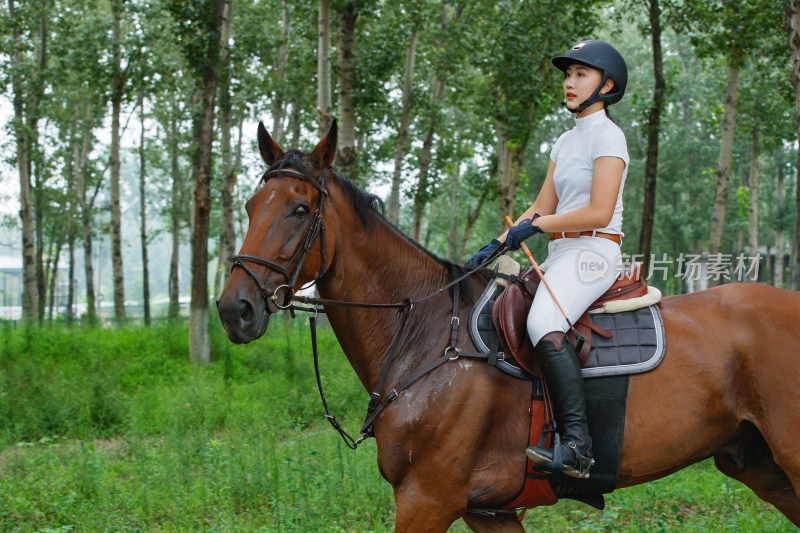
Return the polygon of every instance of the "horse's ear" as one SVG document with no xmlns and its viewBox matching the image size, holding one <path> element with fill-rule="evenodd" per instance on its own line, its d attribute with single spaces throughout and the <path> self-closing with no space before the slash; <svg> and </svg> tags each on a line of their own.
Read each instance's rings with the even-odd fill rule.
<svg viewBox="0 0 800 533">
<path fill-rule="evenodd" d="M 311 156 L 319 161 L 319 168 L 321 169 L 328 166 L 333 163 L 336 155 L 337 143 L 337 121 L 334 119 L 327 134 L 311 152 Z"/>
<path fill-rule="evenodd" d="M 257 135 L 259 148 L 262 158 L 268 166 L 271 166 L 284 155 L 284 151 L 280 147 L 270 136 L 262 122 L 259 122 Z"/>
</svg>

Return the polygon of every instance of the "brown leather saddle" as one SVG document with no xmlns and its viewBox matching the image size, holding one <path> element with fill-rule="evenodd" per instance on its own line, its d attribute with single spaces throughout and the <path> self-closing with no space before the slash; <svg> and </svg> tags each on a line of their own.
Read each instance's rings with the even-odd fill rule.
<svg viewBox="0 0 800 533">
<path fill-rule="evenodd" d="M 529 338 L 526 325 L 528 313 L 540 281 L 539 277 L 532 266 L 521 273 L 497 298 L 492 309 L 492 321 L 497 331 L 501 345 L 506 353 L 511 355 L 530 374 L 539 375 L 533 357 L 533 347 Z M 646 295 L 648 290 L 645 280 L 641 276 L 643 264 L 637 262 L 630 265 L 624 269 L 609 290 L 592 304 L 589 309 L 600 307 L 608 301 L 629 299 Z M 585 341 L 577 355 L 582 366 L 587 362 L 591 348 L 592 331 L 607 338 L 613 337 L 611 333 L 588 321 L 588 309 L 574 325 Z M 571 330 L 567 336 L 574 347 L 579 343 Z"/>
</svg>

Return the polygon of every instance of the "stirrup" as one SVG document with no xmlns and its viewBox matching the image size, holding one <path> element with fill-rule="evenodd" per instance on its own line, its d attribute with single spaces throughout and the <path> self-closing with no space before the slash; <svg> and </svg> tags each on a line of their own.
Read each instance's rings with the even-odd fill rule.
<svg viewBox="0 0 800 533">
<path fill-rule="evenodd" d="M 567 445 L 573 456 L 575 463 L 574 465 L 564 464 L 561 451 L 561 443 L 559 434 L 555 432 L 554 436 L 553 449 L 547 449 L 536 446 L 531 446 L 526 449 L 526 456 L 531 460 L 534 467 L 546 473 L 562 472 L 566 475 L 580 479 L 586 479 L 590 477 L 589 471 L 596 461 L 591 457 L 585 457 L 578 452 L 577 447 L 574 442 L 570 441 Z"/>
</svg>

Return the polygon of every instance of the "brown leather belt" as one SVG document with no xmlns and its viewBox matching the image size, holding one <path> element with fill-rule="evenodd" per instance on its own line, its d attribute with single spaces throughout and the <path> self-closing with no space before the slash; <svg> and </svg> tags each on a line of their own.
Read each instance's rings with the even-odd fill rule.
<svg viewBox="0 0 800 533">
<path fill-rule="evenodd" d="M 608 239 L 620 244 L 621 240 L 619 234 L 615 234 L 592 231 L 583 231 L 579 232 L 549 232 L 549 240 L 553 240 L 561 238 L 577 238 L 583 236 L 598 237 Z"/>
</svg>

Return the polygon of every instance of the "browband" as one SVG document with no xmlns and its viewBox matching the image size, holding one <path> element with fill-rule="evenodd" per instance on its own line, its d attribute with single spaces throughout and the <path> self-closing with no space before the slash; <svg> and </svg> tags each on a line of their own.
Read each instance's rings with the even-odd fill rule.
<svg viewBox="0 0 800 533">
<path fill-rule="evenodd" d="M 274 177 L 289 176 L 300 179 L 309 183 L 323 193 L 327 194 L 324 186 L 319 184 L 308 176 L 296 170 L 289 168 L 282 168 L 284 169 L 279 169 L 267 171 L 262 177 L 262 181 L 265 182 L 270 178 Z M 323 175 L 323 182 L 324 180 L 324 173 Z"/>
</svg>

